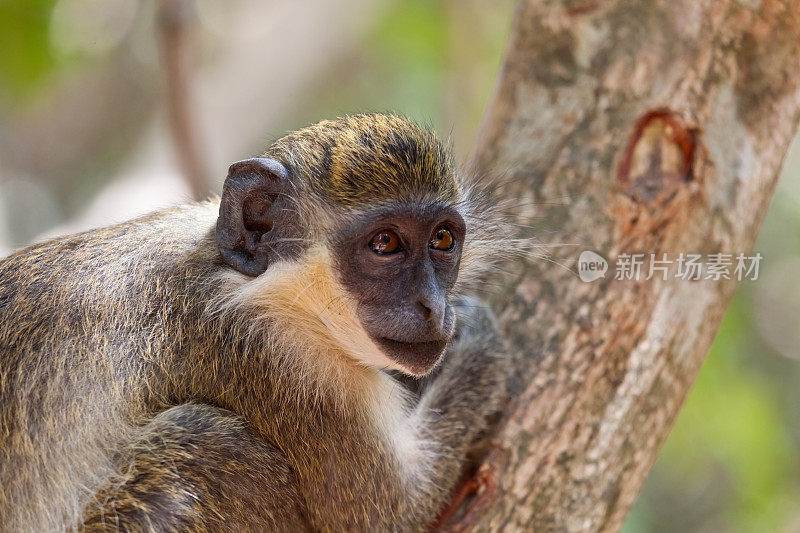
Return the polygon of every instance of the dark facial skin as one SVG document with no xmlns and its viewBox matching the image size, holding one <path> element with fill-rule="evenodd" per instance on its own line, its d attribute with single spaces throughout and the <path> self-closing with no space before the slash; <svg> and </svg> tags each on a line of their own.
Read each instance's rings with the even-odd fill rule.
<svg viewBox="0 0 800 533">
<path fill-rule="evenodd" d="M 447 298 L 456 281 L 466 227 L 462 218 L 453 207 L 439 204 L 425 205 L 398 204 L 381 206 L 356 219 L 342 225 L 351 229 L 336 234 L 335 259 L 344 286 L 357 301 L 357 313 L 366 331 L 387 356 L 395 361 L 409 373 L 418 376 L 426 374 L 435 366 L 454 331 L 455 314 Z M 442 243 L 436 240 L 436 232 L 444 227 L 454 239 L 449 250 L 437 249 Z M 375 235 L 392 235 L 391 242 L 385 243 Z M 376 242 L 379 249 L 389 247 L 390 253 L 376 253 Z"/>
</svg>

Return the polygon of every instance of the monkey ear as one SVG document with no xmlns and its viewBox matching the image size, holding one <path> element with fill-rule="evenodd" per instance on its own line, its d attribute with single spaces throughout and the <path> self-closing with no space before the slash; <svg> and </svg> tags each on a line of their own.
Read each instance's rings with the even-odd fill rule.
<svg viewBox="0 0 800 533">
<path fill-rule="evenodd" d="M 249 276 L 257 276 L 267 270 L 270 253 L 270 233 L 278 220 L 275 205 L 280 195 L 286 193 L 288 186 L 288 171 L 280 162 L 269 158 L 252 158 L 232 164 L 224 184 L 216 230 L 219 249 L 225 262 L 238 271 Z"/>
</svg>

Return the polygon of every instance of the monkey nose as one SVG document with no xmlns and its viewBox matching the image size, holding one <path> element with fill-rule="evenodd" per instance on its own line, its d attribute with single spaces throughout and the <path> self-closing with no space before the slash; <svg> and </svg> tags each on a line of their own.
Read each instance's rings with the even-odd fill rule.
<svg viewBox="0 0 800 533">
<path fill-rule="evenodd" d="M 419 308 L 421 314 L 427 322 L 431 323 L 438 331 L 442 330 L 445 316 L 445 303 L 442 301 L 432 301 L 426 298 L 420 298 L 417 303 L 417 307 Z"/>
</svg>

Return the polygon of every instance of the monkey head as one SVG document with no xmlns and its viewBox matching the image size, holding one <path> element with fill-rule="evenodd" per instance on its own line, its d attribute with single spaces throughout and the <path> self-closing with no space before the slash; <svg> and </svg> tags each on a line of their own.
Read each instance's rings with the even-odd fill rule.
<svg viewBox="0 0 800 533">
<path fill-rule="evenodd" d="M 263 156 L 232 164 L 224 186 L 217 226 L 217 239 L 223 260 L 244 275 L 268 279 L 274 265 L 297 264 L 299 270 L 312 252 L 322 249 L 330 268 L 322 275 L 317 267 L 305 286 L 298 279 L 293 290 L 317 295 L 317 300 L 343 298 L 350 302 L 347 310 L 319 308 L 314 312 L 306 310 L 304 322 L 323 321 L 330 335 L 337 332 L 350 339 L 362 337 L 379 356 L 359 357 L 373 365 L 396 369 L 420 377 L 435 367 L 455 329 L 455 314 L 450 301 L 456 287 L 467 237 L 462 186 L 456 179 L 450 150 L 430 132 L 405 119 L 390 115 L 354 115 L 334 121 L 325 121 L 293 133 L 277 141 Z M 297 306 L 297 300 L 284 299 L 273 289 L 267 305 L 278 306 L 278 301 Z M 342 314 L 354 315 L 349 322 Z M 321 286 L 329 287 L 323 295 Z"/>
</svg>

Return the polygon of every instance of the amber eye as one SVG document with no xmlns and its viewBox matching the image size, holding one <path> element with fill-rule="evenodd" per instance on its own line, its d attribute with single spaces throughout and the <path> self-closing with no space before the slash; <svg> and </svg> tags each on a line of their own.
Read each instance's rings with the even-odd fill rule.
<svg viewBox="0 0 800 533">
<path fill-rule="evenodd" d="M 384 230 L 373 236 L 370 242 L 370 246 L 374 253 L 381 255 L 386 254 L 391 254 L 400 250 L 400 243 L 398 235 L 392 231 Z"/>
<path fill-rule="evenodd" d="M 455 241 L 450 231 L 444 227 L 437 227 L 434 231 L 428 246 L 433 249 L 445 251 L 451 250 L 454 247 Z"/>
</svg>

